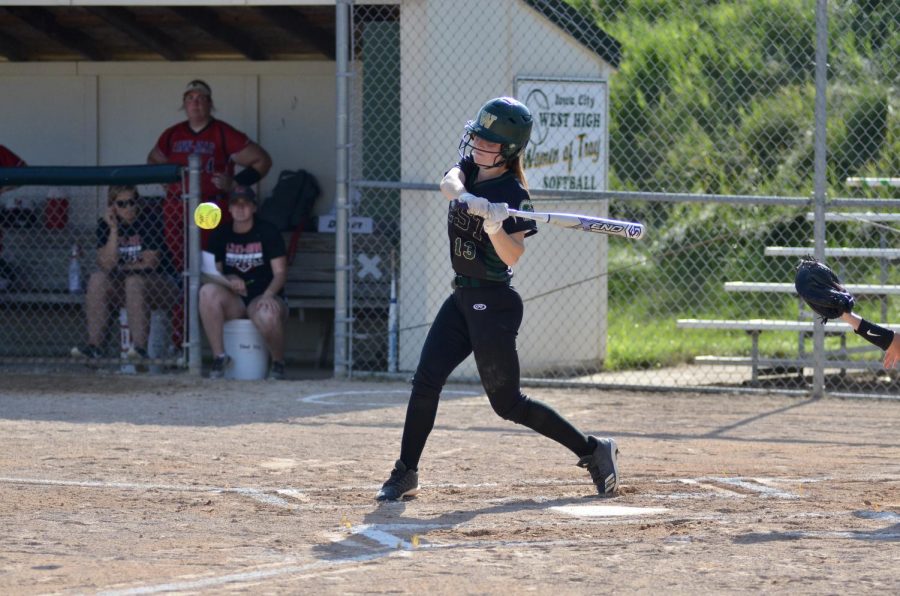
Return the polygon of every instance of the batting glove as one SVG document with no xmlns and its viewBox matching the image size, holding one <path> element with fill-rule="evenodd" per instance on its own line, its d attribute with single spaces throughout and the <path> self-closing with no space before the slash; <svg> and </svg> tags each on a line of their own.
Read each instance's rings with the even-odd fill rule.
<svg viewBox="0 0 900 596">
<path fill-rule="evenodd" d="M 483 228 L 490 236 L 497 234 L 502 228 L 503 221 L 509 217 L 508 205 L 505 203 L 489 203 L 488 216 L 485 217 L 485 222 Z"/>
<path fill-rule="evenodd" d="M 468 213 L 481 217 L 486 218 L 489 212 L 489 208 L 491 204 L 487 199 L 476 196 L 470 193 L 462 193 L 457 200 L 466 204 Z"/>
</svg>

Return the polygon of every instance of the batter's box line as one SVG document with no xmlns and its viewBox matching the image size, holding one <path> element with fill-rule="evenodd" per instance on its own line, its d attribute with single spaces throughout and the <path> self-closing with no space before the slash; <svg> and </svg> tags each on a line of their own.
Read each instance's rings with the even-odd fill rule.
<svg viewBox="0 0 900 596">
<path fill-rule="evenodd" d="M 301 489 L 290 487 L 272 487 L 268 488 L 246 487 L 227 487 L 204 485 L 185 485 L 87 480 L 66 480 L 14 477 L 0 477 L 0 483 L 25 485 L 128 490 L 158 490 L 174 492 L 208 493 L 217 494 L 236 494 L 251 499 L 266 505 L 293 510 L 303 509 L 313 504 L 302 503 L 309 495 L 346 492 L 371 491 L 373 495 L 380 485 L 373 485 L 334 487 L 308 487 Z M 492 483 L 457 484 L 451 483 L 423 484 L 423 489 L 459 489 L 463 490 L 496 488 L 571 486 L 590 485 L 586 481 L 546 480 L 520 481 L 508 484 Z"/>
<path fill-rule="evenodd" d="M 162 583 L 150 584 L 121 588 L 108 589 L 98 593 L 98 596 L 128 596 L 190 591 L 208 589 L 234 584 L 258 583 L 263 580 L 272 579 L 283 576 L 296 576 L 298 579 L 354 570 L 362 569 L 364 563 L 383 558 L 393 553 L 378 552 L 300 564 L 296 564 L 293 558 L 281 564 L 283 566 L 230 573 L 223 575 L 192 579 L 175 580 Z"/>
<path fill-rule="evenodd" d="M 129 490 L 159 490 L 173 492 L 184 492 L 241 495 L 267 505 L 292 509 L 297 507 L 297 503 L 292 503 L 272 493 L 279 493 L 296 498 L 299 493 L 293 489 L 261 489 L 249 487 L 224 487 L 193 485 L 180 485 L 145 483 L 63 480 L 28 478 L 0 477 L 0 483 L 9 484 L 21 484 L 37 486 L 51 486 Z"/>
<path fill-rule="evenodd" d="M 735 489 L 742 489 L 759 496 L 786 499 L 796 499 L 800 497 L 796 494 L 770 486 L 772 479 L 763 479 L 739 477 L 699 477 L 701 478 L 677 479 L 679 483 L 701 487 L 717 492 L 740 496 L 748 496 L 747 494 Z"/>
</svg>

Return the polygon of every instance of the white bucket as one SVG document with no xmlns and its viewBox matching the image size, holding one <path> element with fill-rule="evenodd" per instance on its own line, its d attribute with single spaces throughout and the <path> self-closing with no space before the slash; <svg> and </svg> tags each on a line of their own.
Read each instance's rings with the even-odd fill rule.
<svg viewBox="0 0 900 596">
<path fill-rule="evenodd" d="M 225 352 L 233 359 L 232 366 L 225 371 L 225 378 L 241 380 L 257 380 L 266 378 L 268 368 L 268 351 L 262 336 L 251 320 L 247 319 L 235 319 L 224 323 L 223 335 Z"/>
</svg>

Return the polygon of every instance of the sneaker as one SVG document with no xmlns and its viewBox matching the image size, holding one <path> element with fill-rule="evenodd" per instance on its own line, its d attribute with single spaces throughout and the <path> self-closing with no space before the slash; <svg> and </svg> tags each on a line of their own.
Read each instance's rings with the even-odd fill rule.
<svg viewBox="0 0 900 596">
<path fill-rule="evenodd" d="M 90 344 L 83 347 L 74 347 L 70 350 L 70 354 L 72 357 L 79 358 L 96 359 L 102 356 L 100 348 Z"/>
<path fill-rule="evenodd" d="M 577 465 L 583 468 L 587 468 L 600 496 L 613 496 L 618 488 L 618 474 L 617 459 L 619 452 L 615 440 L 611 438 L 603 438 L 591 437 L 596 441 L 597 446 L 592 454 L 582 457 Z"/>
<path fill-rule="evenodd" d="M 285 363 L 282 361 L 273 361 L 270 368 L 268 376 L 269 380 L 285 380 Z"/>
<path fill-rule="evenodd" d="M 142 348 L 133 346 L 129 348 L 127 355 L 128 360 L 136 363 L 140 363 L 145 361 L 149 359 L 148 353 L 145 348 Z"/>
<path fill-rule="evenodd" d="M 415 496 L 419 491 L 417 470 L 409 470 L 403 462 L 398 459 L 390 476 L 376 495 L 376 500 L 381 501 L 395 501 L 401 498 Z"/>
<path fill-rule="evenodd" d="M 216 357 L 213 361 L 209 375 L 210 378 L 222 378 L 226 370 L 231 366 L 233 362 L 230 356 L 224 353 L 223 355 Z"/>
</svg>

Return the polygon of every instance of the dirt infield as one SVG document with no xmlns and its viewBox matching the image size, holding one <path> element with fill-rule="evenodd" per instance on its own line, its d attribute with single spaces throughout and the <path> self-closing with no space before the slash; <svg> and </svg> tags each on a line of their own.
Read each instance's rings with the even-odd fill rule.
<svg viewBox="0 0 900 596">
<path fill-rule="evenodd" d="M 163 376 L 136 378 L 115 375 L 46 377 L 3 375 L 0 400 L 0 594 L 89 593 L 117 594 L 257 592 L 272 593 L 655 593 L 740 592 L 843 593 L 900 593 L 900 402 L 820 400 L 787 397 L 533 389 L 528 393 L 551 404 L 587 431 L 618 438 L 623 491 L 616 499 L 595 499 L 587 474 L 563 447 L 495 416 L 478 386 L 455 386 L 445 395 L 421 467 L 422 494 L 411 501 L 377 506 L 372 498 L 397 457 L 408 388 L 404 384 L 324 381 L 246 383 Z"/>
</svg>

